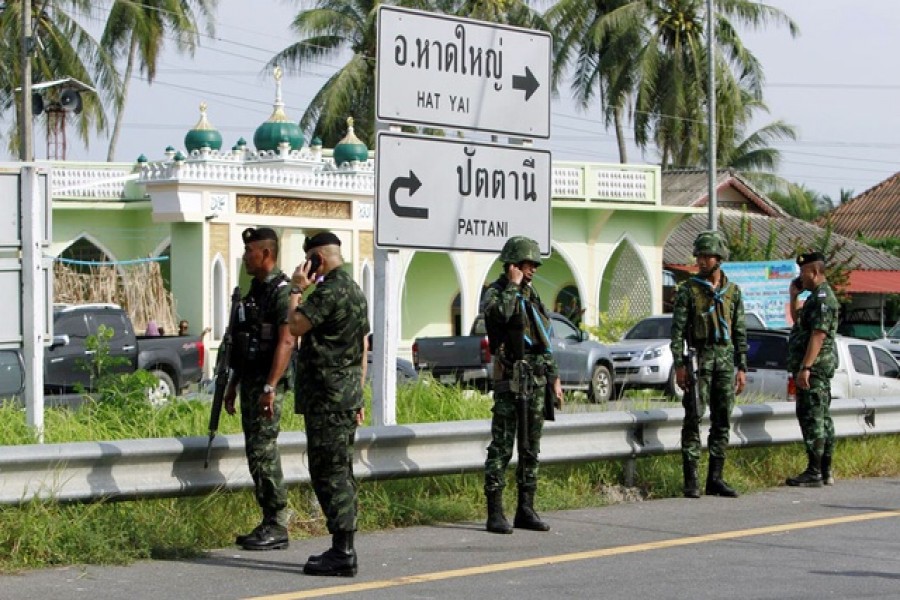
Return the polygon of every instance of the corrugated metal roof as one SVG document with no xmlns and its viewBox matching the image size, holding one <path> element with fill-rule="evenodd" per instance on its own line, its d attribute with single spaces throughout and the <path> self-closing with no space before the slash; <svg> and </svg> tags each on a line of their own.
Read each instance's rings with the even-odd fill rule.
<svg viewBox="0 0 900 600">
<path fill-rule="evenodd" d="M 838 207 L 828 215 L 834 227 L 834 231 L 846 236 L 854 237 L 860 233 L 867 237 L 877 238 L 900 237 L 900 171 L 887 179 Z"/>
<path fill-rule="evenodd" d="M 717 189 L 719 194 L 732 200 L 727 207 L 719 205 L 716 210 L 725 229 L 737 228 L 743 215 L 750 219 L 750 227 L 761 243 L 766 243 L 771 226 L 777 232 L 775 257 L 790 258 L 798 245 L 809 242 L 822 235 L 823 229 L 817 225 L 790 216 L 775 203 L 754 189 L 752 185 L 737 173 L 729 170 L 719 172 Z M 662 205 L 681 206 L 701 206 L 706 203 L 707 191 L 706 170 L 679 170 L 662 172 Z M 844 245 L 837 255 L 838 260 L 849 260 L 856 269 L 871 271 L 900 271 L 900 258 L 855 241 L 848 237 L 835 233 L 833 241 Z M 666 265 L 694 265 L 692 253 L 693 241 L 699 232 L 707 228 L 708 219 L 706 215 L 694 215 L 689 217 L 672 232 L 665 245 L 663 260 Z M 741 196 L 747 201 L 742 204 L 738 201 Z M 900 214 L 893 217 L 900 224 Z M 900 179 L 897 186 L 900 191 Z"/>
</svg>

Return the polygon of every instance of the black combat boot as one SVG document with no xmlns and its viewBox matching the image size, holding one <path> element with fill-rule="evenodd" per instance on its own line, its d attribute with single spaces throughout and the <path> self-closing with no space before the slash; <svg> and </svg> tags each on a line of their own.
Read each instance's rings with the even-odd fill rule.
<svg viewBox="0 0 900 600">
<path fill-rule="evenodd" d="M 265 516 L 262 521 L 250 532 L 246 534 L 240 534 L 236 536 L 235 541 L 236 544 L 241 546 L 249 539 L 257 536 L 260 530 L 266 525 L 267 521 Z"/>
<path fill-rule="evenodd" d="M 513 524 L 515 528 L 525 529 L 535 531 L 549 531 L 550 527 L 548 524 L 542 521 L 533 508 L 534 490 L 522 490 L 520 489 L 518 493 L 518 504 Z"/>
<path fill-rule="evenodd" d="M 487 531 L 492 533 L 507 534 L 513 533 L 513 530 L 505 516 L 503 511 L 502 494 L 502 490 L 495 490 L 487 491 L 486 489 L 485 493 L 487 501 L 487 514 L 488 512 L 486 527 Z"/>
<path fill-rule="evenodd" d="M 267 550 L 286 549 L 289 545 L 289 538 L 287 529 L 283 526 L 271 521 L 265 520 L 253 533 L 248 535 L 240 544 L 245 550 Z"/>
<path fill-rule="evenodd" d="M 834 485 L 835 481 L 832 466 L 832 455 L 823 455 L 821 461 L 821 472 L 824 485 Z"/>
<path fill-rule="evenodd" d="M 808 453 L 808 465 L 805 471 L 794 477 L 787 478 L 786 482 L 787 486 L 800 487 L 820 488 L 824 486 L 821 467 L 821 458 L 814 454 Z"/>
<path fill-rule="evenodd" d="M 724 497 L 735 498 L 739 496 L 738 492 L 729 486 L 722 478 L 722 473 L 724 465 L 724 457 L 716 457 L 710 456 L 708 473 L 705 491 L 706 495 L 720 496 Z"/>
<path fill-rule="evenodd" d="M 335 532 L 332 537 L 332 547 L 323 554 L 316 556 L 311 556 L 309 561 L 305 564 L 303 572 L 308 575 L 354 577 L 357 573 L 358 569 L 357 555 L 354 548 L 354 532 Z"/>
<path fill-rule="evenodd" d="M 683 494 L 685 498 L 699 498 L 701 497 L 698 481 L 697 463 L 689 460 L 683 459 L 683 471 L 684 483 Z"/>
</svg>

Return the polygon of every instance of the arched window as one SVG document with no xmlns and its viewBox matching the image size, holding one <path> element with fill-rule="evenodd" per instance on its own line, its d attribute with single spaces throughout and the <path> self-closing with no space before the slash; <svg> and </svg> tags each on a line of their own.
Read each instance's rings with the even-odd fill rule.
<svg viewBox="0 0 900 600">
<path fill-rule="evenodd" d="M 220 339 L 223 337 L 227 324 L 230 300 L 230 295 L 226 285 L 227 280 L 225 266 L 221 254 L 217 254 L 213 260 L 211 268 L 210 303 L 210 307 L 213 339 Z"/>
</svg>

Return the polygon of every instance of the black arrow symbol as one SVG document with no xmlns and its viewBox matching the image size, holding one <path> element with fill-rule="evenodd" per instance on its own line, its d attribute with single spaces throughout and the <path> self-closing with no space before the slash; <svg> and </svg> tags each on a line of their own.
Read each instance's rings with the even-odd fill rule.
<svg viewBox="0 0 900 600">
<path fill-rule="evenodd" d="M 389 201 L 392 212 L 399 217 L 422 219 L 427 219 L 429 213 L 428 209 L 419 207 L 407 207 L 401 206 L 397 203 L 396 196 L 399 189 L 404 188 L 409 190 L 410 198 L 421 186 L 421 182 L 411 169 L 408 177 L 399 177 L 395 178 L 391 185 L 389 193 Z"/>
<path fill-rule="evenodd" d="M 517 75 L 513 75 L 513 89 L 524 90 L 525 92 L 525 99 L 527 102 L 540 85 L 528 67 L 525 66 L 525 76 Z"/>
</svg>

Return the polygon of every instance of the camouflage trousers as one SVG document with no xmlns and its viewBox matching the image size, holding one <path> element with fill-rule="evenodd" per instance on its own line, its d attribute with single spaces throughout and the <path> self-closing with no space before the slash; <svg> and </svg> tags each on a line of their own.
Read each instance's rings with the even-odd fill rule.
<svg viewBox="0 0 900 600">
<path fill-rule="evenodd" d="M 682 427 L 681 438 L 682 457 L 684 462 L 696 464 L 699 460 L 701 451 L 700 422 L 708 406 L 710 412 L 710 427 L 707 443 L 710 456 L 724 459 L 729 440 L 730 430 L 730 418 L 735 400 L 734 384 L 735 380 L 733 350 L 730 346 L 712 346 L 698 352 L 698 362 L 699 406 L 691 400 L 691 395 L 686 393 L 683 399 L 685 414 Z"/>
<path fill-rule="evenodd" d="M 514 445 L 517 438 L 517 426 L 518 420 L 516 395 L 510 392 L 495 394 L 491 428 L 492 440 L 487 450 L 487 458 L 485 464 L 485 493 L 503 489 L 506 484 L 506 470 L 511 458 Z M 528 398 L 527 423 L 528 451 L 518 448 L 518 461 L 516 471 L 517 486 L 520 491 L 533 491 L 537 488 L 538 460 L 543 423 L 544 384 L 535 386 L 536 393 Z"/>
<path fill-rule="evenodd" d="M 833 421 L 830 414 L 830 379 L 825 379 L 813 373 L 810 379 L 810 389 L 796 389 L 796 397 L 795 410 L 808 456 L 815 456 L 820 458 L 824 455 L 832 456 L 835 443 L 835 434 Z"/>
<path fill-rule="evenodd" d="M 307 448 L 311 483 L 326 520 L 326 526 L 330 533 L 355 531 L 357 527 L 358 495 L 358 486 L 352 469 L 356 428 L 356 411 L 337 411 L 322 413 L 308 413 L 304 415 L 306 424 Z"/>
<path fill-rule="evenodd" d="M 277 441 L 280 429 L 280 420 L 282 412 L 283 398 L 281 394 L 276 394 L 272 419 L 262 417 L 259 401 L 265 380 L 255 381 L 241 382 L 240 391 L 240 402 L 242 426 L 249 470 L 254 484 L 255 497 L 266 518 L 275 519 L 283 512 L 287 505 L 287 495 Z"/>
</svg>

